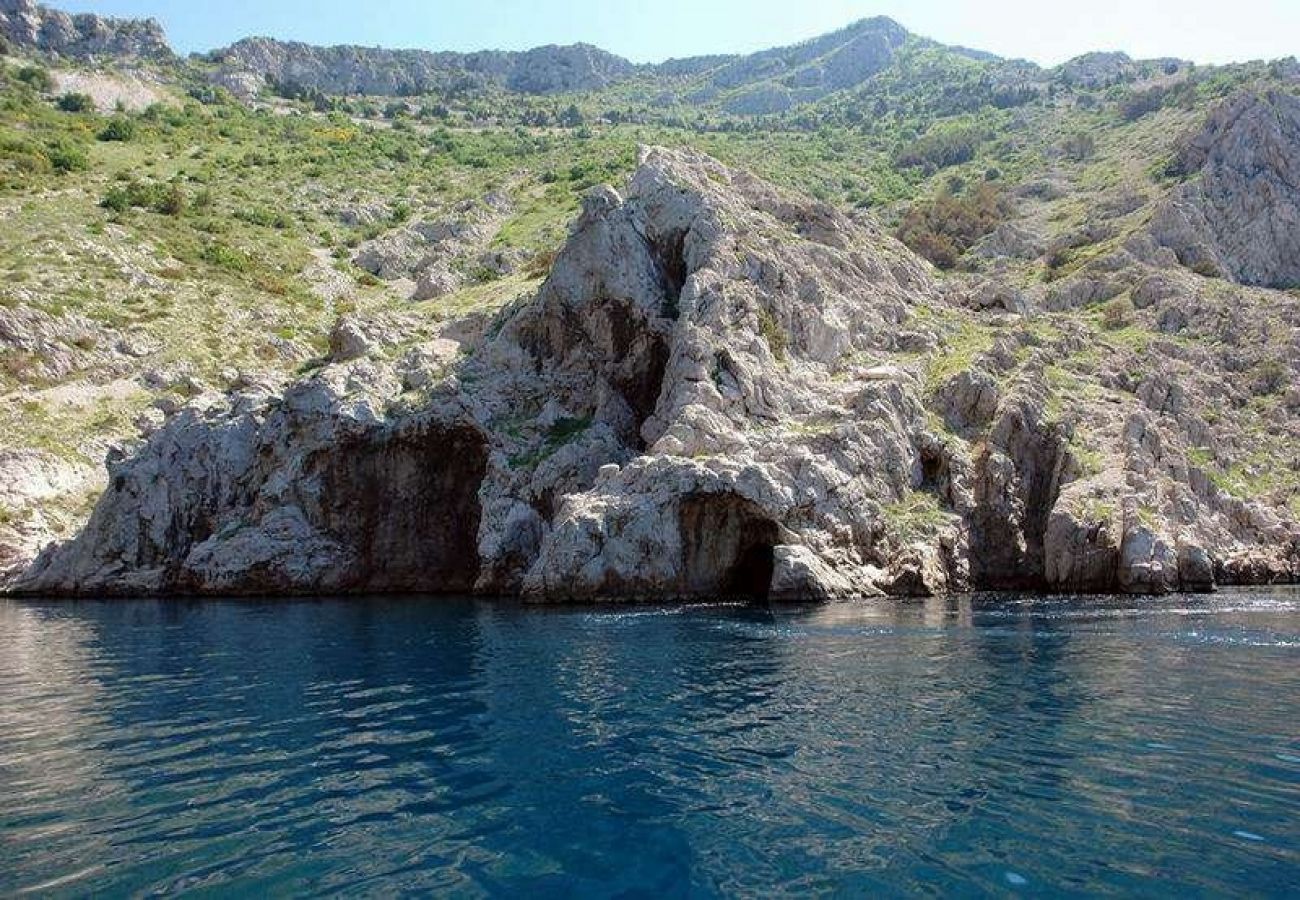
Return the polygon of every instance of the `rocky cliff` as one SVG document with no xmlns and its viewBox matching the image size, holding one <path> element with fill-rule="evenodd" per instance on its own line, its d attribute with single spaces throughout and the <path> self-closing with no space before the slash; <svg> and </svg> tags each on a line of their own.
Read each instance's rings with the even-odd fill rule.
<svg viewBox="0 0 1300 900">
<path fill-rule="evenodd" d="M 1277 292 L 1245 290 L 1224 310 L 1203 282 L 1150 240 L 1132 244 L 1055 289 L 1063 303 L 1103 277 L 1130 280 L 1144 318 L 1179 317 L 1187 335 L 1237 317 L 1231 343 L 1097 341 L 1078 318 L 1039 319 L 1034 298 L 1010 314 L 978 276 L 937 280 L 927 264 L 868 224 L 687 151 L 648 149 L 625 192 L 594 188 L 540 292 L 508 309 L 462 352 L 418 354 L 387 364 L 357 348 L 283 394 L 256 389 L 192 402 L 132 454 L 111 461 L 109 488 L 80 537 L 45 552 L 17 582 L 18 591 L 81 594 L 421 591 L 521 595 L 536 600 L 681 596 L 830 597 L 1004 588 L 1155 592 L 1300 577 L 1300 528 L 1282 496 L 1244 496 L 1214 475 L 1216 460 L 1240 458 L 1256 445 L 1234 410 L 1247 406 L 1224 367 L 1249 365 L 1252 320 L 1300 322 L 1295 299 Z M 1296 435 L 1297 412 L 1280 407 L 1271 426 Z M 1300 344 L 1292 340 L 1281 377 L 1295 384 Z"/>
<path fill-rule="evenodd" d="M 89 14 L 73 15 L 39 5 L 31 0 L 0 0 L 0 37 L 16 48 L 81 59 L 94 58 L 169 59 L 173 55 L 160 25 L 154 20 L 131 20 L 107 18 Z"/>
<path fill-rule="evenodd" d="M 214 54 L 221 67 L 215 78 L 223 84 L 315 90 L 334 95 L 411 95 L 434 91 L 461 91 L 494 87 L 535 95 L 594 90 L 608 86 L 636 70 L 628 61 L 589 45 L 549 46 L 522 52 L 486 51 L 468 54 L 414 50 L 394 50 L 348 46 L 320 47 L 265 38 L 248 38 Z"/>
<path fill-rule="evenodd" d="M 1159 209 L 1152 228 L 1158 241 L 1176 252 L 1183 263 L 1206 274 L 1225 275 L 1240 283 L 1274 288 L 1300 288 L 1300 134 L 1300 99 L 1290 93 L 1244 91 L 1218 106 L 1201 129 L 1184 142 L 1173 165 L 1175 174 L 1188 179 Z"/>
<path fill-rule="evenodd" d="M 940 48 L 940 44 L 915 37 L 890 18 L 865 19 L 848 27 L 805 42 L 741 56 L 708 56 L 640 66 L 589 45 L 549 46 L 522 52 L 484 51 L 469 54 L 340 46 L 322 47 L 263 38 L 248 38 L 211 55 L 220 64 L 212 79 L 245 95 L 265 85 L 339 95 L 395 96 L 437 91 L 459 94 L 493 88 L 534 95 L 596 91 L 638 76 L 657 91 L 679 92 L 693 106 L 715 106 L 733 114 L 756 115 L 776 113 L 860 86 L 892 65 L 905 46 Z M 957 55 L 997 60 L 990 56 L 953 48 Z"/>
</svg>

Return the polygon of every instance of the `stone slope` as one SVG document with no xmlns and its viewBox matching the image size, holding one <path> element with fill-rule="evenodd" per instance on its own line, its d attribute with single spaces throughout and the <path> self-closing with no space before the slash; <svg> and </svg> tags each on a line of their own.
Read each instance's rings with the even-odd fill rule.
<svg viewBox="0 0 1300 900">
<path fill-rule="evenodd" d="M 929 266 L 875 228 L 691 152 L 648 149 L 625 194 L 595 188 L 539 294 L 502 314 L 479 349 L 461 360 L 419 373 L 364 357 L 333 365 L 280 396 L 262 391 L 202 399 L 175 416 L 130 457 L 112 461 L 109 489 L 78 539 L 47 551 L 15 584 L 19 591 L 83 594 L 411 591 L 522 595 L 535 600 L 737 595 L 812 598 L 993 588 L 1159 591 L 1300 577 L 1300 527 L 1280 496 L 1242 499 L 1221 488 L 1192 450 L 1207 446 L 1226 460 L 1245 453 L 1251 439 L 1210 415 L 1225 381 L 1224 359 L 1174 342 L 1142 354 L 1095 338 L 1078 319 L 977 311 L 980 279 L 936 280 Z M 1181 294 L 1177 274 L 1132 259 L 1126 265 L 1175 284 L 1143 314 Z M 1295 430 L 1297 414 L 1279 407 L 1277 427 Z M 1265 291 L 1245 303 L 1284 302 Z M 1293 379 L 1300 366 L 1296 352 L 1285 362 Z"/>
<path fill-rule="evenodd" d="M 0 36 L 16 48 L 81 59 L 102 58 L 166 60 L 174 57 L 162 28 L 156 20 L 132 20 L 108 18 L 90 14 L 73 15 L 37 4 L 31 0 L 0 0 Z"/>
</svg>

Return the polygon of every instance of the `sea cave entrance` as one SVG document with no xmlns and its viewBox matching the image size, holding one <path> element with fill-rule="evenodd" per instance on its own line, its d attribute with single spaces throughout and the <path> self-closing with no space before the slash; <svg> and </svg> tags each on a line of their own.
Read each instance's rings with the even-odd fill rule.
<svg viewBox="0 0 1300 900">
<path fill-rule="evenodd" d="M 740 597 L 764 601 L 769 596 L 774 570 L 775 548 L 779 539 L 779 526 L 755 504 L 733 493 L 691 495 L 682 500 L 679 510 L 679 529 L 682 545 L 682 590 L 689 595 Z"/>
</svg>

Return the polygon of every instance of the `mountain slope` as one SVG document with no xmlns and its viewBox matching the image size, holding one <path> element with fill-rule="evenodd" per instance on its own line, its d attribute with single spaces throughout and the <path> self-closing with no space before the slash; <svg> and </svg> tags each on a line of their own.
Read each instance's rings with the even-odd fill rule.
<svg viewBox="0 0 1300 900">
<path fill-rule="evenodd" d="M 965 289 L 944 289 L 921 259 L 872 229 L 691 152 L 646 150 L 625 199 L 607 186 L 592 190 L 547 281 L 534 298 L 502 314 L 482 348 L 459 363 L 417 369 L 428 394 L 396 407 L 414 372 L 368 360 L 341 362 L 276 397 L 257 392 L 188 410 L 156 433 L 134 458 L 113 466 L 111 486 L 81 537 L 46 554 L 18 583 L 19 591 L 69 593 L 521 592 L 538 600 L 728 595 L 815 597 L 1000 588 L 1154 592 L 1300 576 L 1300 524 L 1286 507 L 1234 497 L 1211 480 L 1191 448 L 1235 439 L 1232 418 L 1211 422 L 1197 411 L 1224 382 L 1214 354 L 1197 347 L 1098 345 L 1069 316 L 1030 322 L 968 310 Z M 981 348 L 958 361 L 942 347 L 971 340 Z M 1273 300 L 1244 293 L 1239 301 L 1260 315 Z M 1296 322 L 1300 303 L 1292 299 L 1281 314 Z"/>
</svg>

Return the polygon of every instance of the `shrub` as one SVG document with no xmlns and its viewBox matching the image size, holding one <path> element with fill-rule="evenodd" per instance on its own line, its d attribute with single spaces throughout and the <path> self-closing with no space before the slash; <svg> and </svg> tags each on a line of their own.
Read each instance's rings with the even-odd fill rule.
<svg viewBox="0 0 1300 900">
<path fill-rule="evenodd" d="M 291 224 L 289 216 L 285 213 L 265 208 L 253 208 L 234 212 L 235 218 L 256 226 L 281 230 L 289 228 Z"/>
<path fill-rule="evenodd" d="M 234 272 L 246 272 L 250 266 L 250 259 L 243 253 L 220 242 L 215 242 L 205 246 L 200 257 L 206 262 L 219 268 Z"/>
<path fill-rule="evenodd" d="M 99 133 L 98 139 L 107 142 L 129 142 L 134 138 L 136 130 L 135 121 L 123 115 L 113 117 Z"/>
<path fill-rule="evenodd" d="M 0 159 L 8 163 L 18 171 L 25 174 L 44 174 L 53 171 L 53 164 L 44 149 L 22 138 L 0 139 Z"/>
<path fill-rule="evenodd" d="M 1126 327 L 1132 323 L 1134 308 L 1130 299 L 1124 295 L 1113 299 L 1106 303 L 1102 311 L 1102 326 L 1108 330 L 1118 330 Z"/>
<path fill-rule="evenodd" d="M 984 140 L 983 130 L 973 126 L 948 126 L 934 129 L 898 150 L 895 155 L 895 161 L 900 167 L 919 168 L 932 172 L 971 161 L 975 156 Z"/>
<path fill-rule="evenodd" d="M 1062 144 L 1062 149 L 1066 157 L 1076 162 L 1082 162 L 1091 158 L 1096 152 L 1096 139 L 1092 134 L 1082 131 L 1076 131 L 1065 138 Z"/>
<path fill-rule="evenodd" d="M 179 216 L 183 214 L 188 205 L 185 190 L 179 182 L 173 182 L 168 185 L 148 183 L 133 180 L 124 185 L 116 185 L 110 188 L 100 204 L 103 208 L 119 214 L 124 213 L 133 208 L 148 209 L 161 214 Z"/>
<path fill-rule="evenodd" d="M 933 200 L 918 202 L 909 209 L 898 229 L 897 236 L 904 244 L 940 268 L 948 269 L 955 267 L 961 255 L 981 238 L 995 229 L 1008 213 L 1007 203 L 998 187 L 990 182 L 982 182 L 968 195 L 960 197 L 946 191 Z"/>
<path fill-rule="evenodd" d="M 182 216 L 187 206 L 187 195 L 179 182 L 173 182 L 170 186 L 159 194 L 153 206 L 157 212 L 175 217 Z"/>
<path fill-rule="evenodd" d="M 60 173 L 67 173 L 77 171 L 83 171 L 89 168 L 89 159 L 83 147 L 67 139 L 61 138 L 51 142 L 47 149 L 46 154 L 54 170 Z"/>
<path fill-rule="evenodd" d="M 75 113 L 91 112 L 95 110 L 95 104 L 93 98 L 84 93 L 66 93 L 57 100 L 57 107 L 64 112 Z"/>
<path fill-rule="evenodd" d="M 537 253 L 525 263 L 522 270 L 525 277 L 532 279 L 544 277 L 549 274 L 558 255 L 558 251 L 551 250 Z"/>
<path fill-rule="evenodd" d="M 562 126 L 568 128 L 576 128 L 585 125 L 585 118 L 576 104 L 571 104 L 559 115 L 559 121 Z"/>
<path fill-rule="evenodd" d="M 765 307 L 760 307 L 758 311 L 759 329 L 774 357 L 779 361 L 785 361 L 788 345 L 788 336 L 772 312 Z"/>
<path fill-rule="evenodd" d="M 131 198 L 128 188 L 120 186 L 112 186 L 101 201 L 99 206 L 116 214 L 122 214 L 128 211 L 132 206 Z"/>
<path fill-rule="evenodd" d="M 1133 122 L 1162 108 L 1165 103 L 1169 91 L 1162 87 L 1154 87 L 1148 89 L 1134 92 L 1130 94 L 1121 102 L 1120 107 L 1121 117 L 1127 122 Z"/>
<path fill-rule="evenodd" d="M 1254 386 L 1254 393 L 1258 396 L 1282 393 L 1292 383 L 1292 373 L 1288 365 L 1280 359 L 1274 357 L 1265 360 L 1256 367 L 1256 378 Z"/>
<path fill-rule="evenodd" d="M 54 89 L 54 82 L 52 77 L 46 69 L 38 66 L 26 66 L 17 70 L 15 77 L 18 81 L 27 85 L 37 92 L 48 93 Z"/>
</svg>

